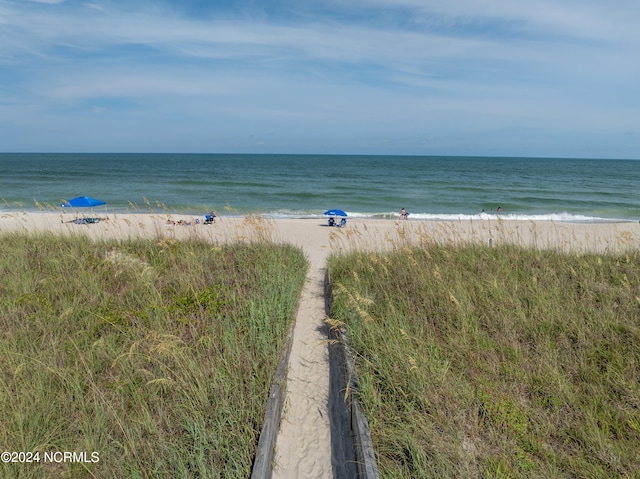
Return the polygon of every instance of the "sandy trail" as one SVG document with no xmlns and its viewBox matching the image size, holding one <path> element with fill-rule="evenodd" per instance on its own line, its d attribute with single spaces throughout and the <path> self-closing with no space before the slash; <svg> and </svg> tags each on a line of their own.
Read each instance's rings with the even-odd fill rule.
<svg viewBox="0 0 640 479">
<path fill-rule="evenodd" d="M 276 443 L 274 478 L 333 478 L 331 460 L 331 444 L 330 421 L 328 407 L 329 377 L 329 356 L 326 331 L 324 327 L 325 313 L 324 282 L 326 255 L 328 251 L 328 247 L 320 249 L 304 248 L 310 262 L 310 267 L 302 294 L 294 330 L 287 379 L 287 386 L 283 413 L 279 432 Z"/>
</svg>

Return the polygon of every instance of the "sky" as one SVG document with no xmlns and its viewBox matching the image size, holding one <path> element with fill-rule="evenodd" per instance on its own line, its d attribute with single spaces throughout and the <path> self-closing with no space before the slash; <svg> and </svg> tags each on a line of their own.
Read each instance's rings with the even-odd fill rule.
<svg viewBox="0 0 640 479">
<path fill-rule="evenodd" d="M 359 154 L 521 156 L 640 159 L 640 1 L 634 0 L 171 0 L 0 0 L 0 152 L 117 152 Z"/>
</svg>

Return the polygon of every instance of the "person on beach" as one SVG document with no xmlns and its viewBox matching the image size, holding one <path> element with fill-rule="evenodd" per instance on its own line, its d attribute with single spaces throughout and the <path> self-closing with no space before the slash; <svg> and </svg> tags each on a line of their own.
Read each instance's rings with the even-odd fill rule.
<svg viewBox="0 0 640 479">
<path fill-rule="evenodd" d="M 405 209 L 406 208 L 402 208 L 400 214 L 401 219 L 405 219 L 405 221 L 408 217 L 408 214 Z"/>
</svg>

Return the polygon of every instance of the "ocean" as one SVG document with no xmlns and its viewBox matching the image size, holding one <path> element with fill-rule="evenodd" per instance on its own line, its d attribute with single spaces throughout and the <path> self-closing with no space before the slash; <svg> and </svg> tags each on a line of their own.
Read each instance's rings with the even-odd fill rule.
<svg viewBox="0 0 640 479">
<path fill-rule="evenodd" d="M 640 161 L 632 160 L 407 156 L 174 154 L 21 154 L 2 153 L 0 157 L 0 213 L 18 211 L 57 211 L 62 201 L 84 195 L 106 201 L 106 211 L 118 213 L 160 213 L 203 214 L 213 209 L 221 216 L 255 214 L 276 218 L 313 218 L 332 208 L 342 209 L 351 217 L 398 218 L 401 207 L 407 209 L 410 219 L 447 220 L 495 218 L 584 222 L 635 221 L 640 220 Z"/>
</svg>

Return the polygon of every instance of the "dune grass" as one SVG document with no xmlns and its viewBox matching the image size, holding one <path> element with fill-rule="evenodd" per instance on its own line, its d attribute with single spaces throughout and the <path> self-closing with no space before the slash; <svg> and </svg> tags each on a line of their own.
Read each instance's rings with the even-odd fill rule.
<svg viewBox="0 0 640 479">
<path fill-rule="evenodd" d="M 40 452 L 51 451 L 87 452 L 88 462 L 0 463 L 0 477 L 119 477 L 136 478 L 201 477 L 249 477 L 275 367 L 294 315 L 308 264 L 300 249 L 261 241 L 219 246 L 204 242 L 161 240 L 93 241 L 85 237 L 19 233 L 0 236 L 0 440 L 4 450 Z"/>
<path fill-rule="evenodd" d="M 332 324 L 344 326 L 355 355 L 363 403 L 370 426 L 381 477 L 564 478 L 640 478 L 640 255 L 637 251 L 617 254 L 595 254 L 569 253 L 504 245 L 493 248 L 488 246 L 428 244 L 418 247 L 404 247 L 388 253 L 353 253 L 329 258 L 329 274 L 333 292 Z"/>
</svg>

